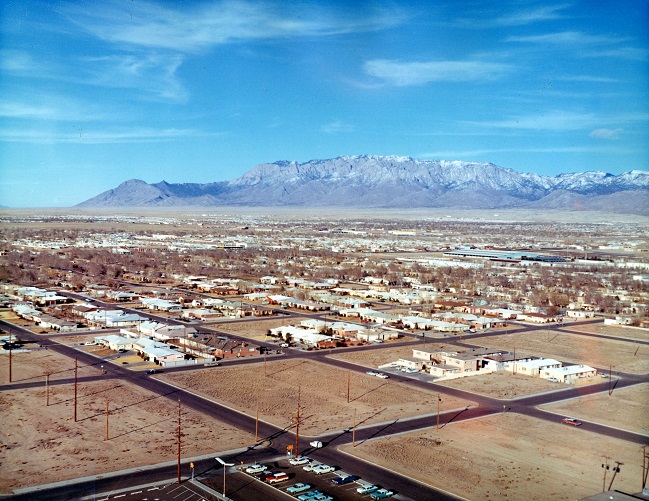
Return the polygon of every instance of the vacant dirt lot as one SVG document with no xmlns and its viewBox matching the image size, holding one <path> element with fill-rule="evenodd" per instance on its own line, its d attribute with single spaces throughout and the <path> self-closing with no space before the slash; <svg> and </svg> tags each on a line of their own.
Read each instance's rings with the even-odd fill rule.
<svg viewBox="0 0 649 501">
<path fill-rule="evenodd" d="M 543 409 L 584 420 L 591 421 L 620 428 L 649 436 L 649 383 L 636 386 L 614 390 L 610 396 L 608 392 L 542 406 Z"/>
<path fill-rule="evenodd" d="M 568 324 L 565 325 L 565 329 L 580 332 L 603 335 L 647 341 L 649 340 L 649 329 L 642 329 L 634 327 L 627 327 L 607 325 L 602 323 L 593 324 L 572 326 Z"/>
<path fill-rule="evenodd" d="M 347 403 L 348 371 L 311 361 L 282 360 L 267 363 L 267 377 L 264 377 L 264 363 L 250 364 L 243 366 L 201 370 L 188 373 L 165 374 L 160 377 L 192 391 L 215 399 L 241 411 L 254 415 L 259 404 L 260 418 L 283 428 L 291 423 L 297 411 L 298 386 L 300 386 L 301 415 L 304 419 L 299 431 L 307 435 L 315 435 L 352 426 L 355 408 L 357 424 L 376 423 L 398 418 L 436 412 L 436 393 L 416 390 L 390 380 L 384 380 L 364 374 L 352 373 L 350 387 L 350 403 Z M 472 402 L 447 396 L 444 409 L 464 408 Z"/>
<path fill-rule="evenodd" d="M 339 359 L 366 367 L 371 368 L 375 368 L 396 361 L 400 358 L 407 357 L 412 357 L 413 349 L 429 349 L 432 351 L 444 351 L 445 345 L 438 344 L 434 345 L 429 343 L 425 345 L 422 342 L 417 344 L 409 344 L 405 346 L 395 346 L 383 345 L 379 348 L 349 353 L 333 354 L 329 357 Z M 457 351 L 455 347 L 447 348 L 445 348 L 451 351 Z"/>
<path fill-rule="evenodd" d="M 559 386 L 555 383 L 543 379 L 524 376 L 519 374 L 513 375 L 509 372 L 498 372 L 490 374 L 455 379 L 447 381 L 440 381 L 438 384 L 495 398 L 504 399 L 508 399 L 548 391 L 554 390 L 565 387 L 565 385 Z"/>
<path fill-rule="evenodd" d="M 601 491 L 603 476 L 601 465 L 605 456 L 609 456 L 609 463 L 615 467 L 615 460 L 624 462 L 612 488 L 630 492 L 640 492 L 642 454 L 641 445 L 609 438 L 560 424 L 549 423 L 524 416 L 506 413 L 487 418 L 448 425 L 439 431 L 420 432 L 362 443 L 355 448 L 344 446 L 343 450 L 429 484 L 474 500 L 575 500 Z M 609 472 L 607 484 L 612 480 Z"/>
<path fill-rule="evenodd" d="M 45 387 L 7 390 L 0 393 L 0 413 L 3 425 L 0 429 L 0 492 L 7 493 L 18 487 L 35 485 L 172 460 L 177 457 L 177 401 L 113 380 L 80 383 L 78 391 L 78 421 L 74 422 L 73 384 L 50 385 L 50 405 L 46 406 Z M 189 457 L 216 451 L 236 448 L 254 443 L 254 435 L 245 433 L 186 408 L 182 408 L 182 456 Z M 106 400 L 109 406 L 109 440 L 105 442 L 106 424 Z M 223 433 L 213 434 L 213 429 L 222 429 Z"/>
<path fill-rule="evenodd" d="M 612 365 L 614 370 L 630 373 L 639 374 L 649 371 L 649 346 L 636 344 L 632 342 L 589 337 L 549 330 L 539 330 L 491 337 L 482 341 L 490 347 L 511 351 L 515 350 L 577 364 L 585 364 L 593 367 L 606 368 Z"/>
<path fill-rule="evenodd" d="M 271 340 L 272 338 L 266 336 L 268 330 L 274 328 L 287 325 L 299 325 L 299 319 L 269 317 L 268 320 L 250 321 L 243 321 L 227 323 L 219 323 L 212 326 L 217 330 L 239 336 L 257 340 Z"/>
<path fill-rule="evenodd" d="M 46 374 L 50 372 L 50 382 L 65 379 L 73 380 L 74 376 L 75 361 L 58 353 L 52 349 L 37 349 L 30 349 L 25 352 L 13 352 L 12 357 L 12 382 L 17 383 L 39 381 L 45 382 Z M 102 373 L 101 363 L 98 359 L 97 365 L 91 366 L 78 365 L 78 378 L 90 376 L 96 376 Z M 0 355 L 0 384 L 9 384 L 8 363 L 8 354 Z"/>
</svg>

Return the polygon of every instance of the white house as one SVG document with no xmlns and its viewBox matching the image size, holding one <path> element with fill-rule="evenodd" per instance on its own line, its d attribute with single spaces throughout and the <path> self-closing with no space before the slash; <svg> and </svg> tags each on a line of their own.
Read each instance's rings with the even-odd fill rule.
<svg viewBox="0 0 649 501">
<path fill-rule="evenodd" d="M 559 382 L 572 383 L 580 379 L 595 377 L 597 373 L 596 369 L 586 365 L 572 365 L 556 368 L 550 368 L 542 370 L 540 374 L 542 378 L 548 379 L 553 378 L 557 379 Z"/>
</svg>

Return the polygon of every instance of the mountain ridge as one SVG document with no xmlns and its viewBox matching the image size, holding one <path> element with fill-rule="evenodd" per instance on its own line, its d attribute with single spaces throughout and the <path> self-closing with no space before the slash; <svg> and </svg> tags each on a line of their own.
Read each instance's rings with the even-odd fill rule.
<svg viewBox="0 0 649 501">
<path fill-rule="evenodd" d="M 79 207 L 232 206 L 256 206 L 412 208 L 438 207 L 469 208 L 549 208 L 575 210 L 609 210 L 613 212 L 649 215 L 649 171 L 634 170 L 617 175 L 599 171 L 592 171 L 546 176 L 534 173 L 522 173 L 490 163 L 437 160 L 421 160 L 399 156 L 358 155 L 303 162 L 281 160 L 276 162 L 259 164 L 234 180 L 208 183 L 169 183 L 165 181 L 150 184 L 138 179 L 131 179 L 76 206 Z"/>
</svg>

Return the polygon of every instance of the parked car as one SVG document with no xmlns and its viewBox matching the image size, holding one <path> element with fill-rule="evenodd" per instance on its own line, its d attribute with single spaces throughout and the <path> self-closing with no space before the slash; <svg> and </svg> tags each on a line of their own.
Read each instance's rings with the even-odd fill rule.
<svg viewBox="0 0 649 501">
<path fill-rule="evenodd" d="M 347 475 L 345 476 L 340 476 L 333 479 L 332 478 L 332 482 L 338 485 L 344 485 L 355 481 L 359 479 L 360 477 L 353 475 Z"/>
<path fill-rule="evenodd" d="M 371 499 L 375 500 L 388 498 L 394 495 L 394 492 L 384 488 L 378 490 L 371 495 Z"/>
<path fill-rule="evenodd" d="M 215 367 L 220 366 L 220 363 L 213 361 L 209 362 L 207 362 L 203 364 L 205 367 Z"/>
<path fill-rule="evenodd" d="M 582 424 L 582 422 L 576 419 L 572 418 L 564 418 L 561 423 L 573 426 L 581 426 Z"/>
<path fill-rule="evenodd" d="M 307 501 L 312 499 L 317 496 L 322 495 L 321 491 L 313 490 L 308 492 L 307 492 L 298 496 L 298 500 L 303 501 Z"/>
<path fill-rule="evenodd" d="M 323 447 L 323 443 L 320 441 L 311 441 L 310 444 L 311 447 L 316 448 L 321 448 Z"/>
<path fill-rule="evenodd" d="M 261 473 L 267 470 L 268 468 L 267 466 L 257 463 L 245 468 L 245 472 L 251 474 L 256 474 Z"/>
<path fill-rule="evenodd" d="M 312 487 L 308 484 L 302 483 L 297 483 L 287 488 L 286 490 L 288 493 L 295 494 L 306 491 Z"/>
<path fill-rule="evenodd" d="M 284 481 L 288 480 L 288 475 L 284 472 L 277 472 L 279 473 L 274 473 L 270 475 L 267 475 L 264 480 L 270 484 L 278 483 Z"/>
<path fill-rule="evenodd" d="M 370 494 L 378 490 L 379 488 L 378 486 L 374 485 L 367 485 L 365 486 L 357 487 L 356 492 L 360 494 Z"/>
<path fill-rule="evenodd" d="M 313 473 L 320 475 L 321 474 L 329 473 L 335 470 L 335 468 L 331 466 L 323 464 L 322 464 L 317 467 L 313 469 Z"/>
<path fill-rule="evenodd" d="M 293 458 L 289 459 L 289 463 L 292 465 L 301 465 L 309 463 L 311 460 L 307 457 L 302 456 L 298 456 Z"/>
<path fill-rule="evenodd" d="M 311 462 L 313 463 L 306 464 L 303 468 L 304 471 L 311 471 L 317 467 L 322 465 L 320 464 L 322 463 L 315 462 Z"/>
</svg>

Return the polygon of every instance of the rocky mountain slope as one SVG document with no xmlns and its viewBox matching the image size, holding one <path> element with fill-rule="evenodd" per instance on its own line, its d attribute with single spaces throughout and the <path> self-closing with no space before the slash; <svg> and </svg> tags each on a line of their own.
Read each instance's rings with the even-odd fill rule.
<svg viewBox="0 0 649 501">
<path fill-rule="evenodd" d="M 134 179 L 82 203 L 79 207 L 218 206 L 277 206 L 409 208 L 434 207 L 467 208 L 503 208 L 526 207 L 579 210 L 601 210 L 623 213 L 649 214 L 649 171 L 633 171 L 618 175 L 596 172 L 568 173 L 552 177 L 529 173 L 521 173 L 489 163 L 453 161 L 423 161 L 407 157 L 362 155 L 310 161 L 303 163 L 283 161 L 255 166 L 240 177 L 231 181 L 203 184 L 192 183 L 170 184 L 164 181 L 154 184 Z"/>
</svg>

